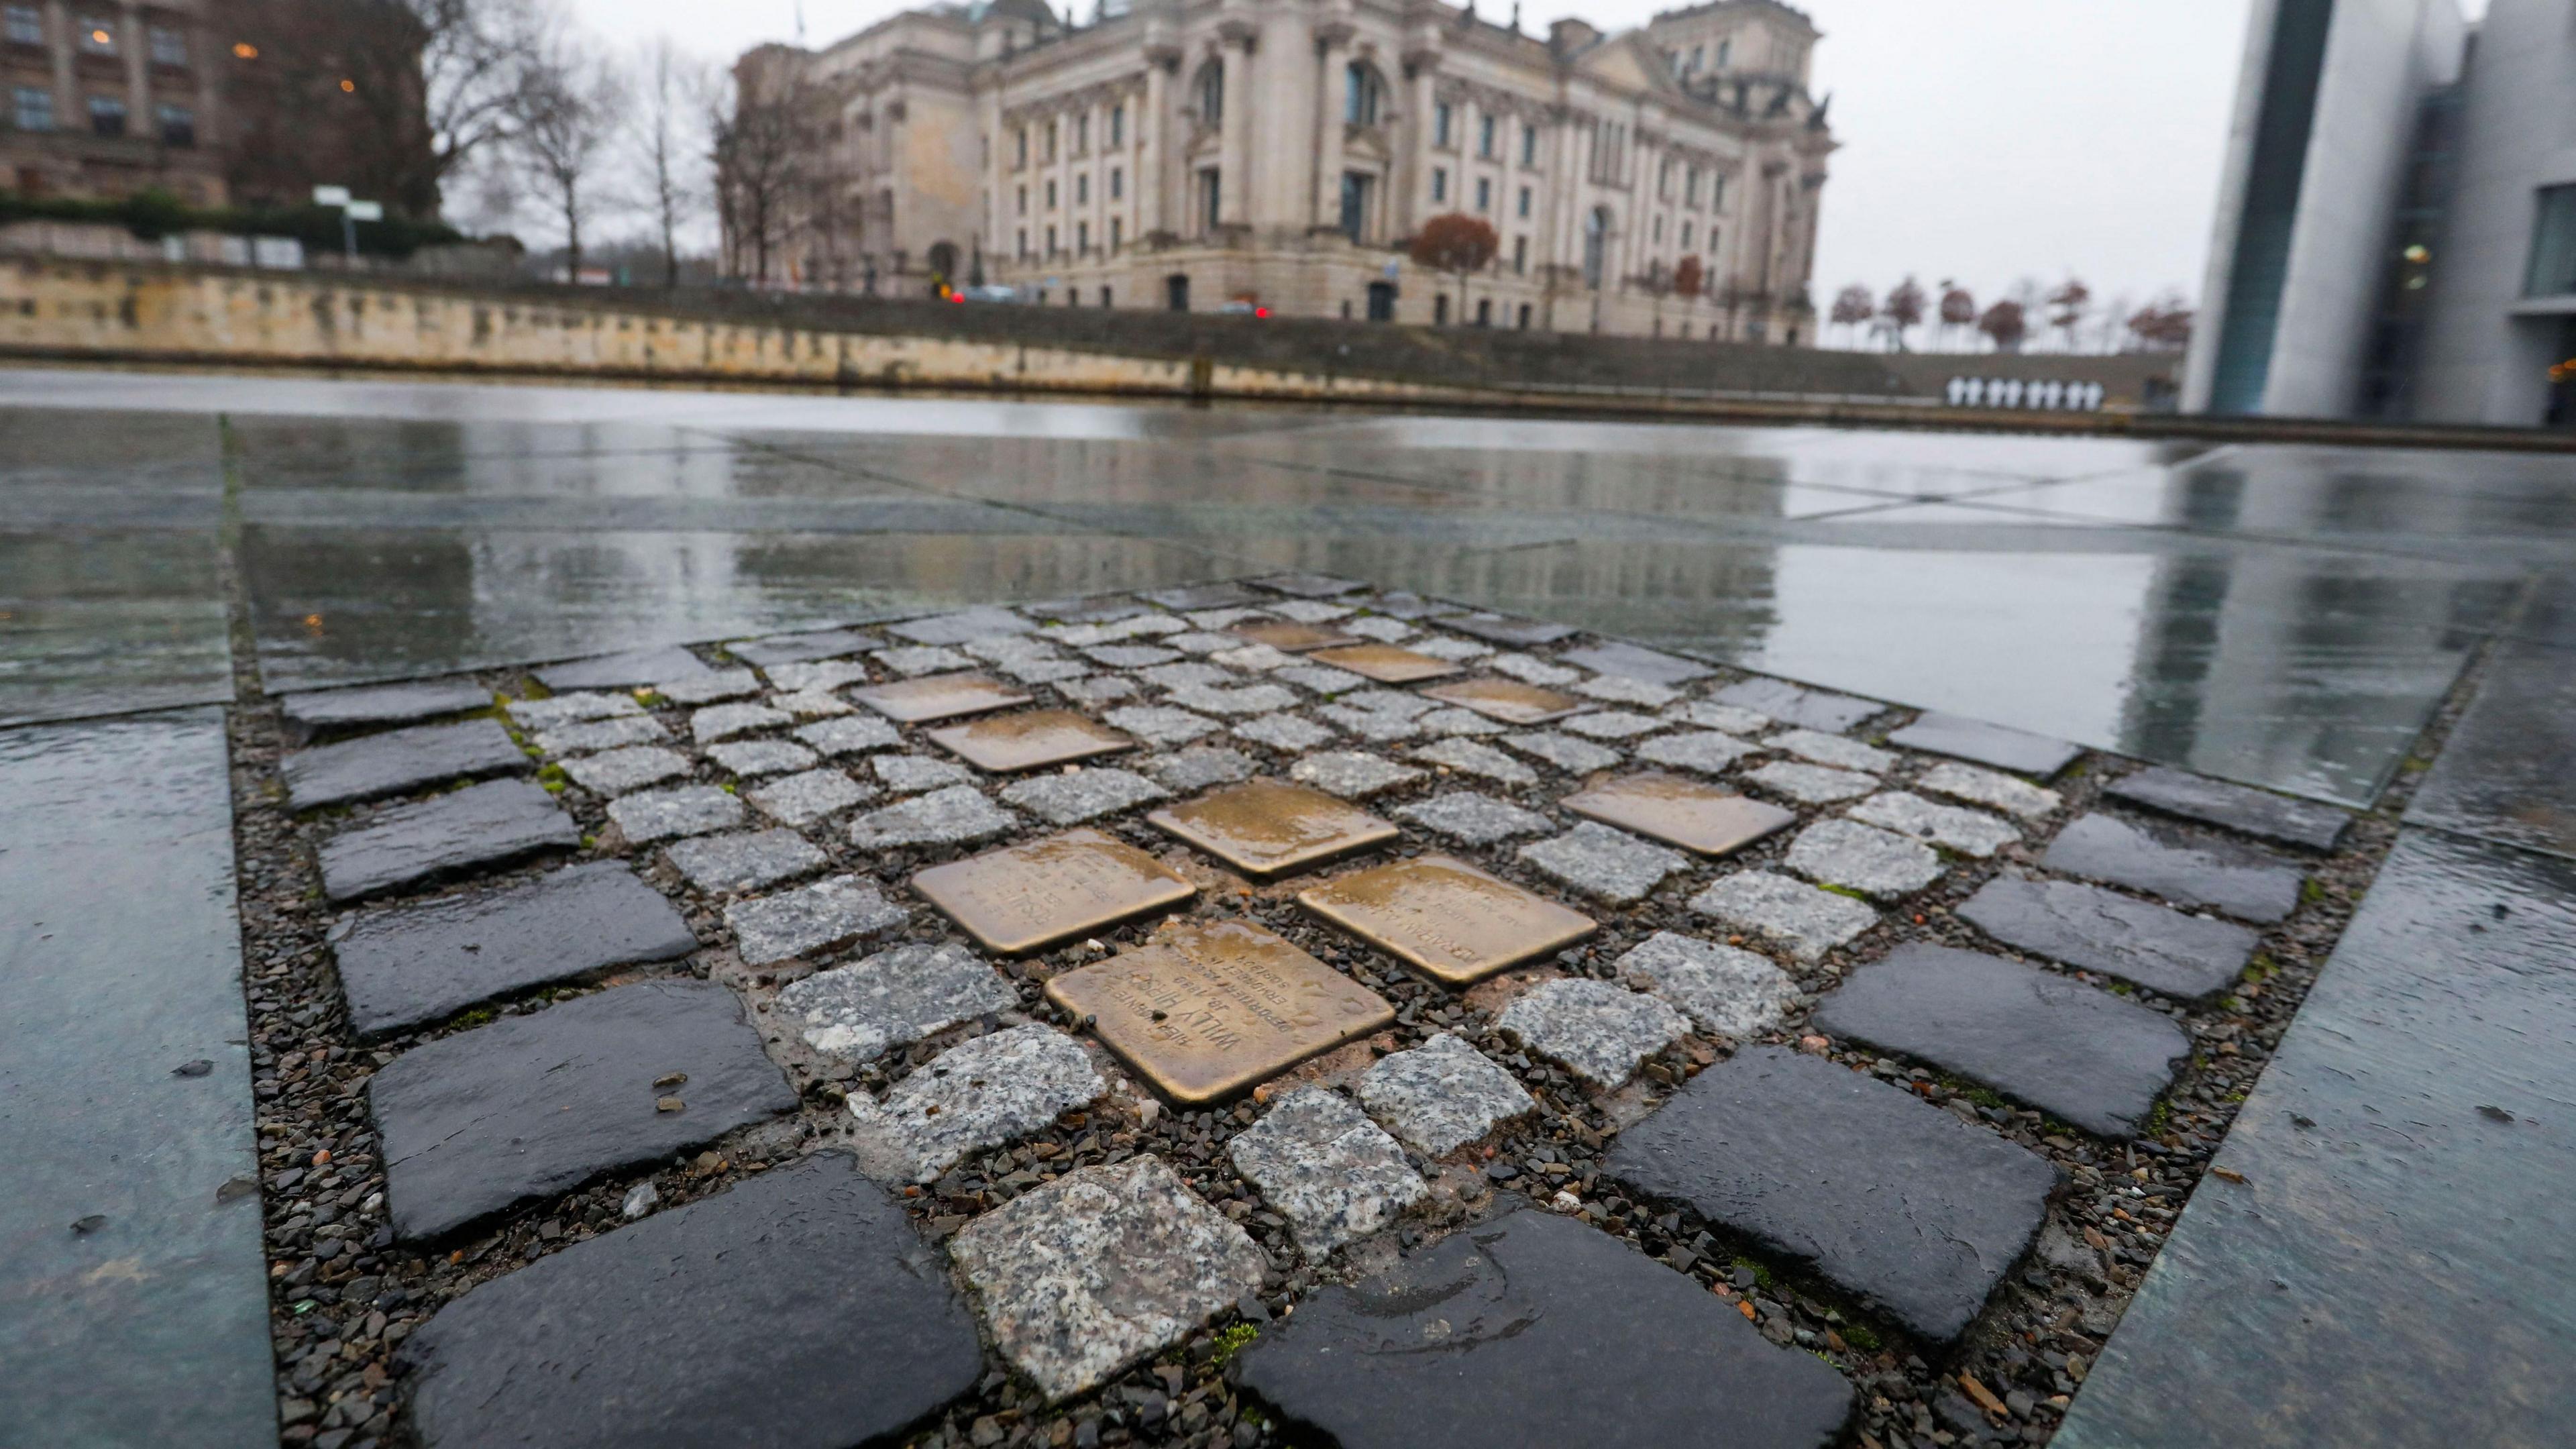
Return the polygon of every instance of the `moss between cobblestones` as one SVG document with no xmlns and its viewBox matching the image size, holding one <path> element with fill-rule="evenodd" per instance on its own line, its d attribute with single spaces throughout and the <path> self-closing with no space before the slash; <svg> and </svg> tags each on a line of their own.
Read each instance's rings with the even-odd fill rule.
<svg viewBox="0 0 2576 1449">
<path fill-rule="evenodd" d="M 859 1067 L 815 1061 L 765 1011 L 798 967 L 750 971 L 724 950 L 478 1008 L 425 1031 L 362 1049 L 346 1033 L 310 851 L 317 840 L 373 807 L 295 820 L 278 803 L 274 711 L 252 704 L 233 711 L 242 915 L 283 1422 L 290 1446 L 345 1428 L 350 1449 L 397 1439 L 392 1351 L 423 1316 L 472 1285 L 620 1225 L 626 1194 L 649 1182 L 665 1208 L 694 1200 L 842 1136 L 848 1092 L 880 1090 L 984 1026 L 973 1023 Z M 1661 929 L 1765 949 L 1689 913 L 1686 900 L 1718 872 L 1702 863 L 1627 911 L 1599 911 L 1601 934 L 1549 961 L 1463 995 L 1436 987 L 1306 916 L 1292 896 L 1313 877 L 1254 887 L 1210 869 L 1129 814 L 1096 827 L 1180 866 L 1206 887 L 1195 914 L 1256 921 L 1391 1000 L 1395 1026 L 1298 1073 L 1330 1081 L 1448 1029 L 1510 1069 L 1540 1104 L 1536 1115 L 1439 1163 L 1411 1157 L 1435 1185 L 1424 1212 L 1319 1268 L 1297 1255 L 1281 1219 L 1233 1169 L 1223 1146 L 1270 1094 L 1209 1111 L 1175 1112 L 1119 1092 L 1032 1137 L 971 1158 L 903 1199 L 931 1240 L 1064 1170 L 1154 1152 L 1253 1237 L 1270 1259 L 1254 1318 L 1287 1314 L 1301 1295 L 1488 1215 L 1524 1190 L 1694 1277 L 1782 1342 L 1820 1354 L 1860 1387 L 1860 1427 L 1878 1436 L 1928 1433 L 1931 1404 L 1965 1371 L 2008 1398 L 2022 1439 L 2044 1442 L 2305 992 L 2391 840 L 2412 777 L 2317 870 L 2303 908 L 2273 930 L 2234 994 L 2201 1009 L 2129 992 L 2192 1030 L 2201 1047 L 2136 1144 L 2106 1143 L 1915 1063 L 1812 1038 L 1806 1048 L 1887 1079 L 2057 1162 L 2068 1178 L 2049 1225 L 2065 1247 L 2018 1272 L 1955 1352 L 1937 1355 L 1828 1286 L 1672 1206 L 1628 1200 L 1598 1174 L 1608 1144 L 1733 1046 L 1687 1036 L 1617 1092 L 1596 1094 L 1499 1038 L 1490 1022 L 1516 987 L 1555 974 L 1614 980 L 1618 955 Z M 622 982 L 676 974 L 714 978 L 740 991 L 807 1105 L 792 1118 L 736 1133 L 705 1151 L 514 1212 L 487 1231 L 422 1250 L 393 1246 L 383 1228 L 381 1169 L 363 1109 L 365 1078 L 411 1045 Z M 1092 1394 L 1053 1408 L 1000 1370 L 908 1442 L 1068 1445 L 1085 1424 L 1107 1444 L 1271 1443 L 1269 1419 L 1228 1385 L 1223 1368 L 1263 1329 L 1228 1314 Z M 1783 963 L 1805 994 L 1771 1042 L 1800 1043 L 1809 1006 L 1849 968 L 1907 940 L 1993 950 L 1951 911 L 2000 869 L 2032 867 L 2048 833 L 2089 808 L 2118 762 L 2092 759 L 2061 776 L 2064 808 L 1987 862 L 1965 862 L 1822 963 Z M 597 798 L 565 788 L 587 855 L 619 853 L 676 901 L 705 941 L 723 941 L 719 902 L 696 895 L 653 850 L 626 852 Z M 998 963 L 1028 1018 L 1073 1028 L 1042 999 L 1045 980 L 1145 941 L 1153 923 L 1124 926 L 1028 960 Z M 897 900 L 916 869 L 973 852 L 944 848 L 859 854 L 829 825 L 810 833 L 839 869 L 875 879 Z M 1562 893 L 1510 853 L 1408 838 L 1389 855 L 1451 852 L 1554 898 Z M 1478 779 L 1475 788 L 1570 825 L 1556 803 L 1572 780 L 1547 771 L 1525 788 Z M 1445 767 L 1370 802 L 1381 813 L 1459 783 Z M 1790 832 L 1730 859 L 1722 869 L 1776 867 Z M 911 940 L 959 939 L 928 909 L 915 909 Z M 505 671 L 486 679 L 517 698 L 547 693 Z M 1289 756 L 1229 738 L 1278 772 Z M 1419 741 L 1367 748 L 1394 759 Z M 1923 766 L 1910 756 L 1890 788 Z"/>
</svg>

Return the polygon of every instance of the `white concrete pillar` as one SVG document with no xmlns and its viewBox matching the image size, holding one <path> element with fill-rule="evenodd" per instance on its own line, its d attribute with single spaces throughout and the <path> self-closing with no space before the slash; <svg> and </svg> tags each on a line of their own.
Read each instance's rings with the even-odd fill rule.
<svg viewBox="0 0 2576 1449">
<path fill-rule="evenodd" d="M 1247 22 L 1229 20 L 1220 30 L 1220 56 L 1224 87 L 1220 151 L 1221 165 L 1218 221 L 1226 227 L 1249 224 L 1252 183 L 1253 76 L 1252 51 L 1258 32 Z"/>
<path fill-rule="evenodd" d="M 1138 128 L 1135 173 L 1132 179 L 1141 240 L 1169 230 L 1166 208 L 1170 120 L 1170 78 L 1179 58 L 1176 50 L 1148 45 L 1144 112 L 1136 118 Z"/>
</svg>

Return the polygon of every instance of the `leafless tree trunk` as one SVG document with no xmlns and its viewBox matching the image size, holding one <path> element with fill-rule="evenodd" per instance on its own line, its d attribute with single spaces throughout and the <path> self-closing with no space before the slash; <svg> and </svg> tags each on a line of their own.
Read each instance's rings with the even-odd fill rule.
<svg viewBox="0 0 2576 1449">
<path fill-rule="evenodd" d="M 792 76 L 749 82 L 738 74 L 729 106 L 719 97 L 711 114 L 719 203 L 726 229 L 730 268 L 740 274 L 743 249 L 750 251 L 752 279 L 762 286 L 770 280 L 773 247 L 781 242 L 796 201 L 804 194 L 818 139 L 810 113 L 813 107 L 802 83 Z"/>
<path fill-rule="evenodd" d="M 507 141 L 512 133 L 530 59 L 540 47 L 555 0 L 393 0 L 420 25 L 423 45 L 420 60 L 426 115 L 431 134 L 428 187 L 435 188 L 477 154 Z"/>
<path fill-rule="evenodd" d="M 514 150 L 533 186 L 564 226 L 567 242 L 567 280 L 579 282 L 583 252 L 582 222 L 601 205 L 595 175 L 623 121 L 627 106 L 626 87 L 612 62 L 585 38 L 561 29 L 544 38 L 525 61 L 522 82 L 508 111 Z"/>
<path fill-rule="evenodd" d="M 664 257 L 666 290 L 678 286 L 677 235 L 680 225 L 701 206 L 702 192 L 697 179 L 698 140 L 694 134 L 707 88 L 703 67 L 663 36 L 645 46 L 640 65 L 633 139 L 646 173 L 645 179 Z"/>
</svg>

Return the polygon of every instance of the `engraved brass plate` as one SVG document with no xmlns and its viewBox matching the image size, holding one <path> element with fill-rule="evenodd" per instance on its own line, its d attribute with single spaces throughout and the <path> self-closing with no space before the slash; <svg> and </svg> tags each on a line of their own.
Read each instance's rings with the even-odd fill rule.
<svg viewBox="0 0 2576 1449">
<path fill-rule="evenodd" d="M 1254 643 L 1264 644 L 1284 652 L 1296 653 L 1362 642 L 1359 638 L 1328 626 L 1284 620 L 1264 620 L 1241 624 L 1229 632 Z"/>
<path fill-rule="evenodd" d="M 941 720 L 1032 703 L 1033 696 L 1015 691 L 983 675 L 969 672 L 925 677 L 853 690 L 850 696 L 896 722 L 911 723 Z"/>
<path fill-rule="evenodd" d="M 998 716 L 928 731 L 929 738 L 984 772 L 1009 773 L 1038 769 L 1134 748 L 1133 739 L 1073 711 L 1048 710 Z"/>
<path fill-rule="evenodd" d="M 1392 1005 L 1271 932 L 1240 922 L 1177 923 L 1147 946 L 1054 978 L 1047 987 L 1047 997 L 1069 1013 L 1092 1018 L 1091 1031 L 1159 1093 L 1179 1106 L 1194 1106 L 1230 1098 L 1316 1054 L 1380 1029 L 1394 1020 Z"/>
<path fill-rule="evenodd" d="M 1727 855 L 1796 823 L 1794 812 L 1704 783 L 1660 771 L 1617 778 L 1563 799 L 1560 804 L 1575 813 L 1713 857 Z"/>
<path fill-rule="evenodd" d="M 1249 875 L 1266 879 L 1397 839 L 1400 832 L 1388 822 L 1322 791 L 1270 779 L 1257 779 L 1153 812 L 1147 818 L 1152 824 Z"/>
<path fill-rule="evenodd" d="M 1451 676 L 1463 672 L 1459 664 L 1380 642 L 1318 651 L 1311 655 L 1316 662 L 1351 672 L 1381 683 L 1404 684 Z"/>
<path fill-rule="evenodd" d="M 915 889 L 989 950 L 1006 955 L 1026 954 L 1191 900 L 1197 888 L 1143 852 L 1097 831 L 1084 829 L 926 869 L 912 877 Z"/>
<path fill-rule="evenodd" d="M 1507 723 L 1534 726 L 1571 715 L 1584 707 L 1584 701 L 1560 693 L 1516 681 L 1482 677 L 1440 685 L 1421 691 L 1424 696 L 1464 707 Z"/>
<path fill-rule="evenodd" d="M 1464 986 L 1523 962 L 1544 958 L 1595 932 L 1594 920 L 1448 856 L 1423 856 L 1340 877 L 1299 893 L 1302 906 L 1446 985 Z"/>
</svg>

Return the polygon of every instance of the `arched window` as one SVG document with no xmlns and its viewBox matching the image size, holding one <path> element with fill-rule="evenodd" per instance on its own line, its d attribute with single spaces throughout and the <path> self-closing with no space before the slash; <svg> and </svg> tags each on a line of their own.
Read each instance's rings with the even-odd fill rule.
<svg viewBox="0 0 2576 1449">
<path fill-rule="evenodd" d="M 1583 259 L 1583 276 L 1586 287 L 1597 290 L 1603 285 L 1609 235 L 1612 227 L 1612 214 L 1607 206 L 1595 208 L 1586 220 Z"/>
<path fill-rule="evenodd" d="M 1225 73 L 1222 61 L 1209 61 L 1200 72 L 1196 84 L 1199 118 L 1202 125 L 1214 127 L 1222 124 L 1225 101 Z"/>
<path fill-rule="evenodd" d="M 1348 66 L 1346 75 L 1345 122 L 1356 126 L 1373 126 L 1378 124 L 1384 95 L 1384 85 L 1375 68 L 1365 62 L 1353 62 Z"/>
</svg>

